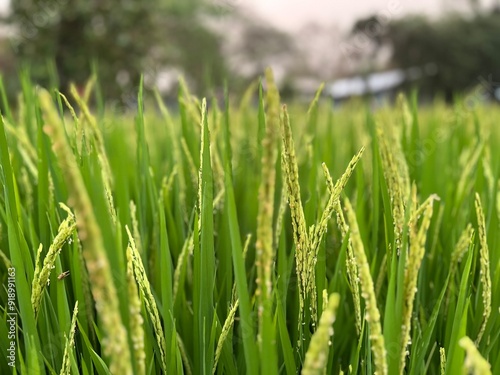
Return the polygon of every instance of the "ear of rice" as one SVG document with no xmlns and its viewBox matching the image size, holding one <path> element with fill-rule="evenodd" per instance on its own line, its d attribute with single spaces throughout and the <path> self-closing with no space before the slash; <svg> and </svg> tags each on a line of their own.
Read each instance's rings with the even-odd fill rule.
<svg viewBox="0 0 500 375">
<path fill-rule="evenodd" d="M 138 292 L 134 274 L 133 256 L 132 255 L 133 250 L 129 246 L 126 251 L 127 265 L 126 273 L 128 298 L 129 302 L 129 309 L 130 319 L 129 323 L 131 340 L 133 345 L 132 350 L 132 354 L 134 358 L 136 366 L 136 373 L 139 375 L 144 375 L 146 372 L 146 366 L 145 364 L 146 358 L 144 346 L 144 338 L 143 319 L 141 313 L 141 302 L 138 296 Z"/>
<path fill-rule="evenodd" d="M 275 165 L 277 154 L 277 138 L 280 121 L 279 114 L 279 94 L 275 85 L 273 76 L 271 70 L 266 70 L 266 80 L 268 85 L 267 100 L 267 111 L 265 135 L 262 141 L 261 182 L 259 189 L 259 210 L 257 222 L 257 237 L 256 246 L 258 267 L 257 294 L 264 299 L 269 299 L 271 294 L 271 270 L 273 259 L 273 223 L 274 203 L 275 181 Z"/>
<path fill-rule="evenodd" d="M 111 189 L 112 184 L 113 182 L 111 170 L 106 154 L 103 137 L 101 131 L 98 126 L 96 119 L 89 110 L 86 100 L 80 96 L 76 87 L 73 83 L 70 86 L 70 91 L 82 112 L 83 118 L 89 126 L 90 133 L 93 137 L 96 147 L 98 156 L 102 169 L 103 179 L 107 188 Z M 81 122 L 83 126 L 84 123 Z"/>
<path fill-rule="evenodd" d="M 333 187 L 331 185 L 332 179 L 325 164 L 323 162 L 323 169 L 328 185 L 329 183 L 330 196 L 326 206 L 318 223 L 310 227 L 309 243 L 309 247 L 306 260 L 306 269 L 309 270 L 307 277 L 307 292 L 311 297 L 311 305 L 313 321 L 316 319 L 316 297 L 315 274 L 316 261 L 319 247 L 327 230 L 328 224 L 335 208 L 338 204 L 340 195 L 345 187 L 364 151 L 364 146 L 352 159 L 348 165 L 346 170 Z"/>
<path fill-rule="evenodd" d="M 418 276 L 425 250 L 425 245 L 427 237 L 427 232 L 432 218 L 433 210 L 433 201 L 437 198 L 433 195 L 423 203 L 424 204 L 415 211 L 416 215 L 413 219 L 410 219 L 410 244 L 408 258 L 405 267 L 405 274 L 404 295 L 405 301 L 403 305 L 402 319 L 401 342 L 402 352 L 401 350 L 400 374 L 402 374 L 406 365 L 407 347 L 410 341 L 411 318 L 413 310 L 414 300 L 417 290 L 416 286 L 418 280 Z M 423 216 L 420 228 L 417 228 L 417 222 L 420 215 L 419 212 L 423 212 Z"/>
<path fill-rule="evenodd" d="M 391 147 L 381 127 L 378 127 L 377 131 L 380 148 L 380 153 L 384 175 L 391 200 L 392 206 L 394 225 L 394 234 L 396 250 L 397 254 L 399 254 L 403 232 L 403 228 L 405 224 L 405 199 L 404 192 L 408 188 L 404 186 L 401 175 L 398 169 L 398 164 L 396 160 Z"/>
<path fill-rule="evenodd" d="M 137 217 L 137 209 L 135 204 L 133 200 L 131 200 L 129 204 L 130 210 L 130 215 L 132 223 L 132 228 L 133 234 L 137 249 L 138 249 L 139 253 L 143 254 L 142 246 L 142 242 L 140 233 L 139 229 L 139 225 Z"/>
<path fill-rule="evenodd" d="M 51 270 L 55 268 L 55 264 L 57 257 L 60 253 L 65 243 L 70 240 L 76 228 L 75 218 L 70 211 L 67 218 L 60 224 L 57 235 L 55 237 L 48 251 L 43 263 L 43 266 L 40 270 L 40 257 L 42 246 L 41 244 L 38 250 L 34 276 L 32 286 L 32 293 L 31 300 L 35 317 L 38 316 L 42 297 L 45 289 L 49 282 Z"/>
<path fill-rule="evenodd" d="M 174 123 L 166 105 L 161 97 L 161 95 L 158 90 L 155 90 L 155 96 L 156 102 L 165 120 L 170 137 L 171 141 L 173 155 L 175 164 L 179 167 L 178 173 L 179 195 L 180 202 L 184 205 L 186 204 L 186 186 L 184 172 L 182 155 L 180 141 L 180 137 L 177 128 Z"/>
<path fill-rule="evenodd" d="M 445 349 L 446 348 L 440 347 L 440 375 L 445 375 L 446 367 L 446 354 Z"/>
<path fill-rule="evenodd" d="M 74 340 L 76 328 L 78 309 L 78 301 L 76 301 L 75 306 L 73 312 L 71 323 L 69 334 L 69 338 L 65 336 L 66 340 L 66 343 L 63 357 L 63 361 L 60 373 L 60 375 L 70 375 L 71 362 L 70 360 L 71 356 L 71 352 L 74 346 Z"/>
<path fill-rule="evenodd" d="M 473 238 L 474 230 L 470 222 L 463 231 L 456 244 L 452 253 L 451 257 L 449 273 L 452 277 L 454 275 L 458 267 L 458 265 L 469 248 L 470 246 L 471 238 Z M 446 312 L 450 301 L 450 297 L 452 293 L 452 288 L 448 288 L 447 295 L 445 302 L 445 310 Z"/>
<path fill-rule="evenodd" d="M 333 326 L 336 316 L 336 312 L 339 305 L 340 298 L 339 294 L 333 293 L 328 299 L 328 303 L 321 316 L 319 323 L 318 328 L 312 337 L 306 354 L 302 371 L 302 375 L 322 375 L 326 369 L 328 361 L 328 355 L 331 344 L 331 338 L 333 334 Z"/>
<path fill-rule="evenodd" d="M 111 373 L 128 375 L 132 373 L 131 368 L 130 354 L 126 331 L 121 319 L 118 296 L 114 285 L 110 267 L 105 251 L 101 232 L 94 214 L 91 202 L 78 166 L 72 151 L 68 145 L 62 123 L 57 111 L 54 107 L 50 94 L 43 90 L 38 94 L 46 125 L 45 130 L 53 140 L 53 149 L 57 157 L 65 178 L 76 215 L 78 232 L 83 246 L 83 253 L 89 276 L 91 289 L 103 331 L 103 339 L 102 343 L 104 355 L 109 359 L 109 368 Z"/>
<path fill-rule="evenodd" d="M 379 273 L 377 277 L 376 286 L 376 295 L 379 296 L 382 287 L 387 273 L 387 253 L 385 253 L 382 259 L 381 264 L 379 269 Z"/>
<path fill-rule="evenodd" d="M 335 208 L 339 202 L 339 198 L 355 168 L 362 156 L 365 148 L 363 146 L 360 151 L 354 156 L 348 165 L 346 170 L 333 187 L 331 187 L 331 177 L 325 164 L 323 162 L 323 170 L 325 174 L 325 177 L 329 186 L 330 196 L 326 207 L 319 222 L 315 227 L 314 234 L 311 239 L 311 248 L 315 254 L 323 237 L 326 232 L 328 223 Z"/>
<path fill-rule="evenodd" d="M 175 301 L 179 290 L 180 284 L 181 275 L 185 266 L 188 256 L 193 250 L 194 245 L 193 240 L 193 234 L 191 234 L 184 243 L 183 247 L 179 256 L 176 267 L 174 271 L 173 282 L 173 301 Z"/>
<path fill-rule="evenodd" d="M 0 251 L 0 258 L 4 264 L 7 269 L 11 268 L 12 267 L 12 263 L 11 262 L 4 252 L 1 249 Z M 39 262 L 38 260 L 39 256 L 37 253 L 37 265 Z M 41 248 L 39 246 L 38 253 L 40 252 L 41 252 Z"/>
<path fill-rule="evenodd" d="M 493 171 L 491 165 L 491 151 L 489 146 L 486 146 L 484 150 L 484 155 L 482 159 L 482 163 L 484 176 L 487 183 L 488 189 L 488 193 L 492 196 L 493 196 L 495 189 L 495 179 Z"/>
<path fill-rule="evenodd" d="M 397 106 L 399 107 L 402 117 L 404 123 L 407 128 L 411 127 L 413 124 L 413 117 L 410 110 L 406 96 L 402 93 L 400 93 L 397 98 Z"/>
<path fill-rule="evenodd" d="M 245 242 L 243 248 L 243 260 L 246 260 L 247 255 L 252 236 L 251 234 L 248 234 Z M 235 304 L 237 299 L 237 291 L 236 282 L 234 282 L 232 290 L 232 304 Z"/>
<path fill-rule="evenodd" d="M 377 304 L 373 281 L 370 271 L 370 267 L 364 250 L 364 246 L 361 239 L 355 213 L 348 198 L 345 198 L 345 205 L 350 232 L 350 241 L 352 242 L 353 250 L 358 269 L 362 293 L 366 306 L 366 313 L 365 317 L 370 327 L 370 340 L 372 344 L 372 351 L 374 356 L 375 368 L 376 374 L 385 375 L 388 373 L 385 344 L 380 321 L 380 313 Z"/>
<path fill-rule="evenodd" d="M 470 222 L 463 231 L 456 244 L 452 253 L 451 258 L 450 272 L 454 273 L 453 272 L 462 259 L 469 247 L 470 242 L 470 238 L 472 237 L 474 230 Z"/>
<path fill-rule="evenodd" d="M 359 280 L 356 260 L 351 241 L 348 241 L 347 250 L 346 263 L 347 275 L 348 273 L 349 286 L 353 296 L 355 315 L 355 321 L 356 331 L 359 337 L 361 331 L 361 326 L 362 322 L 361 313 L 361 306 L 359 290 Z M 342 235 L 343 241 L 349 234 L 349 227 L 345 219 L 339 200 L 338 199 L 335 208 L 337 216 L 337 222 Z"/>
<path fill-rule="evenodd" d="M 184 343 L 181 337 L 177 331 L 176 335 L 177 343 L 183 364 L 184 364 L 184 368 L 186 375 L 192 375 L 192 371 L 190 362 L 188 357 L 187 354 Z"/>
<path fill-rule="evenodd" d="M 482 295 L 484 308 L 483 315 L 483 322 L 482 324 L 476 340 L 476 345 L 479 344 L 485 331 L 487 323 L 491 313 L 491 280 L 490 271 L 489 250 L 487 241 L 485 219 L 480 197 L 478 193 L 475 194 L 475 205 L 478 224 L 478 229 L 480 244 L 480 271 L 482 287 Z"/>
<path fill-rule="evenodd" d="M 227 317 L 222 328 L 221 334 L 220 334 L 215 354 L 214 364 L 213 367 L 212 374 L 215 374 L 220 356 L 222 352 L 223 346 L 232 328 L 234 323 L 235 315 L 239 305 L 239 301 L 236 300 Z"/>
<path fill-rule="evenodd" d="M 267 94 L 266 101 L 267 105 L 265 133 L 262 143 L 261 168 L 261 179 L 258 194 L 259 199 L 256 236 L 256 252 L 257 286 L 256 293 L 258 304 L 258 318 L 259 324 L 258 337 L 260 350 L 262 359 L 266 358 L 274 362 L 276 358 L 276 346 L 275 337 L 272 332 L 272 274 L 274 258 L 273 236 L 274 199 L 276 174 L 275 169 L 277 154 L 277 143 L 280 125 L 280 99 L 271 69 L 266 69 Z M 275 363 L 265 364 L 275 368 Z"/>
<path fill-rule="evenodd" d="M 275 252 L 279 245 L 279 239 L 280 239 L 283 227 L 283 222 L 286 210 L 287 203 L 287 199 L 286 184 L 283 184 L 281 194 L 280 205 L 278 211 L 275 228 L 274 245 Z"/>
<path fill-rule="evenodd" d="M 189 166 L 189 170 L 193 186 L 197 186 L 198 182 L 198 172 L 195 163 L 188 146 L 184 137 L 182 137 L 181 140 L 181 147 Z"/>
<path fill-rule="evenodd" d="M 69 110 L 75 124 L 76 129 L 75 129 L 77 134 L 78 134 L 79 128 L 79 119 L 73 107 L 67 98 L 63 93 L 59 92 L 58 93 L 59 95 L 62 99 L 64 103 Z"/>
<path fill-rule="evenodd" d="M 301 325 L 303 314 L 305 300 L 307 292 L 307 287 L 308 275 L 310 271 L 307 267 L 307 257 L 309 246 L 309 238 L 301 198 L 298 171 L 298 166 L 292 134 L 288 114 L 285 106 L 283 107 L 282 126 L 282 138 L 283 142 L 282 159 L 283 169 L 287 186 L 288 203 L 290 208 L 293 232 L 293 237 L 295 244 L 296 272 L 297 272 L 299 295 L 299 326 Z"/>
<path fill-rule="evenodd" d="M 484 142 L 479 141 L 472 153 L 467 159 L 467 161 L 462 170 L 458 183 L 456 193 L 458 203 L 459 201 L 460 203 L 462 198 L 468 193 L 471 188 L 471 180 L 470 178 L 475 169 L 484 147 Z"/>
<path fill-rule="evenodd" d="M 38 159 L 37 151 L 31 142 L 26 131 L 26 128 L 22 127 L 15 127 L 11 124 L 5 119 L 4 120 L 5 130 L 16 139 L 17 143 L 17 149 L 27 168 L 31 175 L 36 179 L 38 178 L 38 171 L 36 166 Z"/>
<path fill-rule="evenodd" d="M 468 373 L 476 375 L 491 375 L 491 365 L 483 358 L 470 338 L 466 336 L 460 339 L 459 344 L 466 352 L 466 358 L 464 364 L 464 373 Z"/>
<path fill-rule="evenodd" d="M 126 228 L 129 240 L 129 246 L 127 249 L 127 257 L 131 258 L 133 267 L 134 275 L 136 281 L 141 295 L 151 320 L 156 338 L 160 351 L 160 358 L 163 371 L 166 373 L 167 369 L 166 346 L 165 337 L 155 299 L 152 293 L 150 284 L 139 253 L 136 247 L 134 239 L 127 225 Z"/>
<path fill-rule="evenodd" d="M 101 130 L 100 130 L 95 117 L 91 113 L 87 104 L 88 98 L 85 98 L 85 95 L 90 95 L 92 86 L 93 86 L 95 79 L 91 79 L 87 84 L 84 97 L 82 98 L 74 84 L 70 84 L 70 91 L 81 110 L 85 121 L 82 125 L 86 123 L 89 125 L 89 129 L 95 143 L 98 157 L 102 170 L 102 174 L 108 206 L 108 210 L 112 219 L 113 223 L 116 223 L 116 211 L 112 196 L 113 177 L 105 149 L 104 141 Z"/>
<path fill-rule="evenodd" d="M 33 207 L 33 187 L 28 174 L 27 169 L 23 166 L 21 169 L 19 181 L 24 191 L 25 197 L 25 207 L 26 207 L 28 211 L 32 211 Z"/>
</svg>

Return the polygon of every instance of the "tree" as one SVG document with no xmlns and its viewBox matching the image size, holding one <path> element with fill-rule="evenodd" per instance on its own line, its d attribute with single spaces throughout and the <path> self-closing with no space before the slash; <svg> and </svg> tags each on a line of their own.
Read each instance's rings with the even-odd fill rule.
<svg viewBox="0 0 500 375">
<path fill-rule="evenodd" d="M 91 75 L 91 60 L 98 61 L 100 81 L 106 95 L 114 97 L 137 86 L 141 72 L 155 75 L 164 65 L 181 64 L 184 71 L 200 87 L 204 86 L 203 71 L 209 69 L 206 74 L 220 81 L 226 72 L 221 52 L 214 34 L 201 23 L 198 16 L 202 0 L 179 1 L 151 0 L 147 1 L 129 0 L 25 0 L 12 2 L 12 12 L 4 21 L 17 29 L 12 44 L 19 60 L 30 64 L 34 78 L 45 84 L 47 75 L 44 61 L 54 59 L 62 88 L 72 81 L 82 83 Z"/>
<path fill-rule="evenodd" d="M 500 14 L 494 11 L 484 13 L 475 13 L 466 17 L 458 14 L 453 14 L 441 19 L 431 21 L 423 16 L 408 16 L 391 22 L 372 41 L 378 51 L 387 46 L 392 49 L 391 64 L 395 67 L 405 69 L 415 67 L 423 67 L 432 65 L 437 67 L 437 74 L 423 78 L 420 82 L 421 90 L 433 94 L 440 92 L 445 94 L 446 99 L 451 100 L 455 93 L 469 89 L 479 84 L 485 86 L 491 92 L 492 81 L 500 81 Z M 360 32 L 366 22 L 358 22 L 353 32 Z"/>
</svg>

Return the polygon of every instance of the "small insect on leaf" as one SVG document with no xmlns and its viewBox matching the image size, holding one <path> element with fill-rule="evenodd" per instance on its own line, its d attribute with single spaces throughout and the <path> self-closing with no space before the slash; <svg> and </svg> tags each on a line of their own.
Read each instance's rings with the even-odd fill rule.
<svg viewBox="0 0 500 375">
<path fill-rule="evenodd" d="M 68 277 L 70 273 L 69 269 L 68 271 L 65 271 L 60 274 L 57 278 L 59 279 L 57 280 L 62 280 L 67 277 Z"/>
</svg>

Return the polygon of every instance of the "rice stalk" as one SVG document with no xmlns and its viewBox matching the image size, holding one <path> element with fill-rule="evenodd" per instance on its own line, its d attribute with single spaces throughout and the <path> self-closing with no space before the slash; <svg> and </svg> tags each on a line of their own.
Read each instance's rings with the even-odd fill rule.
<svg viewBox="0 0 500 375">
<path fill-rule="evenodd" d="M 461 200 L 469 191 L 471 188 L 471 176 L 475 169 L 484 147 L 484 142 L 478 141 L 477 145 L 470 156 L 466 159 L 467 161 L 463 167 L 462 172 L 459 179 L 456 192 L 457 200 Z"/>
<path fill-rule="evenodd" d="M 282 157 L 282 162 L 287 188 L 288 203 L 290 208 L 295 247 L 296 269 L 298 281 L 299 297 L 299 315 L 300 319 L 298 323 L 300 326 L 303 316 L 304 306 L 307 293 L 307 284 L 308 280 L 307 257 L 309 249 L 309 237 L 302 204 L 301 199 L 298 171 L 298 165 L 295 150 L 288 114 L 284 106 L 282 120 L 282 138 L 283 142 Z"/>
<path fill-rule="evenodd" d="M 24 127 L 16 127 L 5 120 L 4 121 L 5 128 L 8 134 L 12 135 L 17 141 L 17 150 L 21 156 L 28 170 L 33 177 L 37 180 L 38 178 L 38 171 L 36 165 L 38 158 L 37 152 L 35 148 L 31 143 Z"/>
<path fill-rule="evenodd" d="M 332 187 L 331 182 L 332 181 L 325 163 L 322 165 L 325 177 L 329 186 L 330 194 L 327 204 L 319 222 L 315 226 L 314 234 L 311 239 L 311 249 L 315 255 L 323 237 L 326 232 L 328 223 L 337 204 L 338 204 L 340 196 L 345 187 L 357 164 L 361 158 L 365 149 L 363 146 L 358 153 L 352 158 L 347 167 L 346 170 L 336 183 Z"/>
<path fill-rule="evenodd" d="M 232 329 L 235 319 L 235 315 L 239 305 L 239 300 L 236 300 L 227 317 L 222 328 L 217 345 L 212 373 L 215 374 L 220 356 L 225 342 Z"/>
<path fill-rule="evenodd" d="M 177 132 L 176 126 L 174 124 L 171 116 L 166 105 L 164 103 L 158 90 L 155 90 L 155 96 L 156 102 L 165 120 L 169 134 L 171 139 L 173 158 L 176 165 L 179 166 L 179 174 L 177 180 L 179 184 L 179 198 L 183 205 L 186 205 L 186 186 L 184 174 L 184 168 L 182 168 L 183 161 L 182 156 L 181 148 L 179 140 L 180 138 Z"/>
<path fill-rule="evenodd" d="M 440 347 L 440 375 L 445 375 L 446 367 L 446 354 L 445 349 L 444 347 Z"/>
<path fill-rule="evenodd" d="M 101 232 L 94 214 L 91 202 L 78 166 L 72 151 L 67 142 L 61 119 L 53 105 L 51 95 L 46 91 L 40 91 L 39 98 L 46 125 L 45 130 L 53 140 L 53 149 L 58 159 L 70 193 L 70 201 L 74 207 L 78 231 L 83 247 L 83 254 L 87 268 L 92 292 L 96 308 L 103 330 L 103 338 L 102 343 L 104 355 L 110 360 L 109 367 L 111 373 L 128 375 L 132 373 L 126 330 L 122 323 L 117 293 L 114 285 L 110 267 L 105 251 Z"/>
<path fill-rule="evenodd" d="M 470 222 L 463 231 L 460 237 L 455 246 L 451 256 L 450 271 L 451 274 L 454 274 L 457 268 L 463 257 L 469 248 L 470 240 L 473 235 L 474 230 Z"/>
<path fill-rule="evenodd" d="M 407 127 L 411 127 L 413 124 L 413 117 L 410 110 L 406 96 L 402 93 L 400 93 L 397 98 L 397 105 L 401 113 L 404 125 Z"/>
<path fill-rule="evenodd" d="M 361 326 L 362 322 L 361 313 L 361 306 L 359 288 L 359 280 L 356 260 L 351 241 L 348 241 L 347 248 L 346 263 L 346 267 L 349 283 L 349 285 L 353 298 L 355 314 L 355 321 L 356 331 L 359 337 L 361 331 Z M 335 208 L 337 216 L 337 222 L 343 239 L 344 241 L 349 234 L 349 227 L 345 219 L 339 199 L 337 202 Z M 324 173 L 329 175 L 328 170 Z"/>
<path fill-rule="evenodd" d="M 134 274 L 134 269 L 132 252 L 133 250 L 128 246 L 126 252 L 127 266 L 126 270 L 127 290 L 128 294 L 129 312 L 130 316 L 129 321 L 129 327 L 132 344 L 132 355 L 135 361 L 136 367 L 136 373 L 139 375 L 144 375 L 146 372 L 146 364 L 145 366 L 146 357 L 144 345 L 144 330 L 143 325 L 144 321 L 141 312 L 141 302 L 138 296 L 138 292 Z"/>
<path fill-rule="evenodd" d="M 184 243 L 180 254 L 178 258 L 176 267 L 174 271 L 173 282 L 173 301 L 175 301 L 177 296 L 180 285 L 180 280 L 183 268 L 187 261 L 188 255 L 192 253 L 194 246 L 193 238 L 193 234 L 191 233 Z"/>
<path fill-rule="evenodd" d="M 78 134 L 78 129 L 79 131 L 80 127 L 79 119 L 74 108 L 71 104 L 67 98 L 63 93 L 59 92 L 58 93 L 58 94 L 62 99 L 64 103 L 69 110 L 75 124 L 76 132 L 74 133 Z"/>
<path fill-rule="evenodd" d="M 449 274 L 452 278 L 457 270 L 459 264 L 469 248 L 470 248 L 470 244 L 474 235 L 474 230 L 472 224 L 468 223 L 466 227 L 462 232 L 457 242 L 451 255 Z M 451 296 L 452 292 L 452 288 L 448 288 L 445 304 L 445 311 L 447 311 Z"/>
<path fill-rule="evenodd" d="M 427 232 L 432 218 L 433 210 L 433 202 L 439 197 L 432 195 L 414 212 L 416 216 L 411 219 L 409 224 L 410 236 L 410 243 L 408 257 L 405 266 L 404 301 L 402 315 L 401 348 L 400 374 L 402 374 L 406 365 L 407 348 L 410 342 L 411 318 L 413 311 L 414 300 L 417 290 L 417 282 L 419 272 L 425 251 L 425 245 L 427 237 Z M 421 214 L 423 216 L 420 228 L 417 228 L 417 221 Z M 416 195 L 416 188 L 414 188 L 415 193 Z"/>
<path fill-rule="evenodd" d="M 106 187 L 111 190 L 111 186 L 113 185 L 113 181 L 111 169 L 105 150 L 105 145 L 101 130 L 99 129 L 96 118 L 92 114 L 89 109 L 86 100 L 80 96 L 75 85 L 71 83 L 70 88 L 70 92 L 77 103 L 87 124 L 89 125 L 90 132 L 92 135 L 95 143 L 98 156 L 102 169 L 103 180 L 105 181 Z M 90 80 L 88 85 L 93 85 L 93 80 Z"/>
<path fill-rule="evenodd" d="M 115 210 L 112 194 L 113 176 L 109 162 L 106 153 L 104 141 L 101 130 L 100 130 L 95 117 L 90 112 L 87 104 L 88 98 L 81 97 L 75 85 L 71 83 L 70 87 L 70 91 L 75 100 L 83 113 L 83 117 L 90 128 L 90 132 L 92 135 L 94 140 L 99 161 L 102 169 L 101 174 L 103 179 L 108 208 L 113 223 L 116 224 L 116 208 Z M 94 84 L 95 80 L 93 77 L 87 84 L 85 91 L 85 95 L 90 95 L 91 89 Z"/>
<path fill-rule="evenodd" d="M 379 296 L 387 273 L 387 251 L 383 256 L 379 270 L 379 273 L 377 277 L 376 285 L 375 289 L 376 293 L 376 296 Z"/>
<path fill-rule="evenodd" d="M 190 151 L 186 141 L 184 137 L 182 137 L 181 140 L 181 147 L 184 153 L 184 154 L 189 166 L 189 170 L 193 186 L 197 186 L 198 182 L 198 171 L 193 158 Z"/>
<path fill-rule="evenodd" d="M 484 308 L 483 315 L 483 321 L 476 340 L 476 345 L 479 344 L 485 331 L 488 320 L 491 314 L 491 300 L 492 298 L 490 269 L 489 250 L 487 241 L 485 219 L 480 197 L 478 193 L 475 194 L 475 205 L 478 224 L 478 229 L 480 245 L 480 272 L 482 288 L 482 295 Z"/>
<path fill-rule="evenodd" d="M 160 358 L 162 369 L 166 374 L 167 370 L 166 345 L 164 332 L 162 326 L 156 302 L 151 290 L 151 286 L 144 268 L 141 257 L 136 247 L 134 238 L 127 225 L 126 229 L 129 241 L 129 245 L 127 248 L 127 258 L 131 257 L 135 279 L 139 287 L 139 291 L 144 302 L 151 321 L 152 322 L 155 335 L 160 352 Z"/>
<path fill-rule="evenodd" d="M 12 267 L 12 264 L 10 260 L 2 250 L 0 250 L 0 258 L 2 261 L 6 269 L 8 269 Z M 40 247 L 39 249 L 39 253 L 41 251 Z"/>
<path fill-rule="evenodd" d="M 252 236 L 251 234 L 248 234 L 243 247 L 243 258 L 244 262 L 246 260 Z M 233 305 L 235 304 L 237 299 L 237 295 L 236 282 L 233 283 L 232 292 L 232 297 L 231 302 Z"/>
<path fill-rule="evenodd" d="M 70 375 L 71 361 L 70 363 L 71 353 L 75 343 L 74 337 L 75 338 L 76 325 L 77 321 L 78 307 L 78 301 L 76 301 L 75 306 L 73 312 L 71 323 L 69 334 L 69 338 L 65 336 L 66 343 L 64 351 L 63 360 L 62 366 L 60 371 L 60 375 Z"/>
<path fill-rule="evenodd" d="M 496 198 L 496 207 L 498 219 L 499 223 L 500 221 L 500 181 L 499 179 L 498 184 Z"/>
<path fill-rule="evenodd" d="M 29 179 L 29 177 L 26 169 L 23 165 L 23 167 L 21 167 L 20 178 L 19 177 L 20 184 L 23 188 L 25 197 L 25 206 L 29 212 L 33 209 L 33 187 Z"/>
<path fill-rule="evenodd" d="M 139 225 L 137 217 L 137 208 L 133 200 L 130 200 L 129 206 L 130 210 L 130 214 L 132 225 L 132 230 L 137 249 L 140 254 L 143 254 L 142 243 L 142 241 L 139 229 Z"/>
<path fill-rule="evenodd" d="M 391 148 L 388 143 L 387 139 L 381 127 L 377 127 L 377 131 L 380 148 L 380 153 L 384 174 L 392 205 L 392 211 L 394 223 L 394 234 L 396 253 L 399 254 L 402 242 L 403 228 L 405 224 L 405 200 L 404 193 L 405 187 L 398 169 L 398 165 Z"/>
<path fill-rule="evenodd" d="M 43 266 L 40 270 L 39 264 L 42 245 L 38 249 L 35 267 L 35 272 L 32 285 L 32 290 L 31 301 L 35 317 L 37 317 L 40 309 L 41 300 L 45 289 L 49 282 L 51 270 L 55 268 L 55 264 L 57 257 L 60 253 L 65 243 L 71 240 L 73 234 L 76 228 L 75 218 L 68 208 L 68 217 L 62 221 L 58 229 L 58 231 L 44 259 Z"/>
<path fill-rule="evenodd" d="M 491 365 L 483 358 L 470 338 L 465 336 L 459 340 L 459 345 L 465 350 L 466 356 L 464 364 L 464 373 L 470 373 L 474 375 L 491 375 Z"/>
<path fill-rule="evenodd" d="M 41 244 L 40 244 L 37 251 L 35 260 L 35 264 L 34 271 L 33 280 L 37 280 L 38 279 L 41 267 L 40 268 L 41 262 L 41 257 L 43 249 L 43 245 Z M 32 289 L 34 290 L 33 286 Z"/>
<path fill-rule="evenodd" d="M 333 186 L 332 180 L 325 163 L 322 165 L 326 180 L 330 191 L 330 195 L 326 206 L 318 223 L 314 225 L 310 228 L 309 243 L 310 248 L 308 249 L 306 261 L 306 269 L 309 270 L 307 276 L 306 291 L 311 297 L 311 304 L 313 323 L 316 319 L 316 302 L 315 271 L 318 249 L 327 230 L 328 223 L 336 207 L 339 203 L 339 198 L 364 151 L 364 147 L 354 156 L 348 165 L 346 171 Z"/>
<path fill-rule="evenodd" d="M 302 371 L 302 375 L 320 375 L 325 373 L 328 360 L 328 354 L 331 344 L 331 338 L 334 332 L 333 329 L 333 324 L 335 321 L 337 308 L 339 307 L 340 295 L 336 293 L 332 293 L 328 299 L 328 303 L 321 316 L 319 323 L 318 328 L 312 337 L 306 354 Z"/>
<path fill-rule="evenodd" d="M 353 250 L 357 264 L 362 293 L 366 306 L 366 313 L 365 317 L 370 327 L 370 340 L 372 344 L 372 351 L 374 356 L 375 368 L 375 373 L 379 375 L 387 375 L 388 371 L 384 338 L 382 331 L 380 319 L 380 313 L 377 304 L 373 281 L 370 271 L 370 267 L 364 250 L 364 246 L 360 235 L 355 212 L 352 207 L 348 197 L 345 200 L 345 207 L 347 215 L 348 224 L 350 229 L 350 241 L 352 242 Z"/>
<path fill-rule="evenodd" d="M 283 184 L 281 194 L 280 203 L 277 216 L 274 233 L 275 233 L 274 238 L 274 251 L 276 251 L 279 245 L 279 242 L 283 228 L 283 223 L 287 205 L 287 199 L 286 184 Z"/>
<path fill-rule="evenodd" d="M 258 194 L 259 199 L 256 236 L 256 254 L 257 282 L 256 295 L 258 299 L 259 335 L 259 340 L 263 340 L 266 319 L 270 320 L 272 303 L 271 299 L 272 293 L 272 270 L 274 257 L 273 238 L 273 226 L 274 204 L 275 182 L 276 177 L 275 166 L 277 155 L 277 143 L 280 125 L 280 115 L 279 111 L 280 99 L 278 91 L 275 84 L 273 75 L 271 69 L 266 69 L 266 80 L 268 87 L 266 100 L 267 105 L 265 135 L 262 141 L 261 178 Z M 265 346 L 261 345 L 261 352 Z"/>
<path fill-rule="evenodd" d="M 482 159 L 482 163 L 484 176 L 487 183 L 488 190 L 489 196 L 493 196 L 495 189 L 495 179 L 493 171 L 491 165 L 491 151 L 489 146 L 486 146 L 484 150 L 484 155 Z"/>
<path fill-rule="evenodd" d="M 177 331 L 176 334 L 176 339 L 179 350 L 183 364 L 184 364 L 184 368 L 186 375 L 192 375 L 192 371 L 190 362 L 188 357 L 187 354 L 184 343 L 181 337 Z"/>
</svg>

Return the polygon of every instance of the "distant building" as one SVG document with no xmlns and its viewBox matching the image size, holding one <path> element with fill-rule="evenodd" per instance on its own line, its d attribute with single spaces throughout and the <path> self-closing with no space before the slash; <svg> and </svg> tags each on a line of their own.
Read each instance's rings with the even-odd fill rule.
<svg viewBox="0 0 500 375">
<path fill-rule="evenodd" d="M 405 70 L 401 69 L 397 69 L 383 72 L 372 73 L 365 76 L 360 75 L 348 78 L 343 78 L 326 85 L 325 90 L 325 94 L 333 98 L 337 103 L 348 99 L 352 97 L 371 95 L 378 101 L 383 101 L 392 99 L 403 86 L 406 83 L 418 80 L 423 77 L 435 75 L 437 71 L 435 64 L 427 64 L 424 68 L 414 67 Z"/>
</svg>

